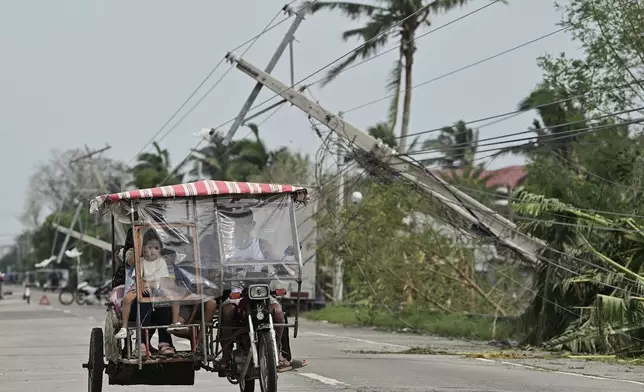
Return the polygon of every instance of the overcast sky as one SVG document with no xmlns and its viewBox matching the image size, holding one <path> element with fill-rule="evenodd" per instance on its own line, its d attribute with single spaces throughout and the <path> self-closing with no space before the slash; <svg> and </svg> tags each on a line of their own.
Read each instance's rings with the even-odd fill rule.
<svg viewBox="0 0 644 392">
<path fill-rule="evenodd" d="M 0 244 L 10 243 L 22 226 L 15 217 L 21 212 L 28 179 L 38 161 L 46 160 L 51 149 L 113 146 L 107 156 L 129 162 L 227 52 L 260 32 L 286 2 L 282 0 L 193 1 L 147 0 L 131 1 L 45 0 L 0 0 L 0 84 L 1 128 L 0 159 L 5 184 L 0 211 Z M 543 53 L 575 52 L 575 47 L 565 34 L 558 34 L 524 48 L 414 90 L 410 133 L 454 123 L 458 119 L 470 120 L 513 110 L 542 77 L 534 59 Z M 415 85 L 555 30 L 560 17 L 550 0 L 509 0 L 509 5 L 495 4 L 448 27 L 419 39 L 413 76 Z M 174 164 L 180 161 L 199 140 L 191 135 L 205 127 L 214 127 L 235 117 L 254 84 L 252 79 L 234 68 L 223 81 L 161 144 L 171 152 Z M 358 41 L 342 42 L 340 32 L 354 26 L 341 16 L 327 13 L 307 17 L 296 34 L 295 69 L 297 81 L 331 62 L 357 45 Z M 392 52 L 345 73 L 325 88 L 313 87 L 311 91 L 321 104 L 333 112 L 352 108 L 385 96 L 385 81 L 397 52 Z M 285 107 L 262 126 L 261 134 L 269 147 L 285 146 L 313 155 L 320 145 L 304 114 L 294 107 Z M 262 36 L 244 58 L 263 69 L 289 25 L 290 20 Z M 385 100 L 347 114 L 344 118 L 361 129 L 385 118 L 389 100 Z M 525 130 L 531 121 L 532 113 L 481 130 L 481 138 Z M 435 17 L 434 28 L 486 4 L 486 0 L 475 0 L 463 9 Z M 288 51 L 273 73 L 285 82 L 289 81 Z M 523 162 L 519 157 L 499 159 L 490 166 L 494 168 Z M 221 66 L 203 91 L 212 85 L 229 67 Z M 263 91 L 257 103 L 272 95 Z M 248 129 L 241 129 L 236 136 L 246 136 Z M 321 72 L 308 82 L 325 75 Z"/>
</svg>

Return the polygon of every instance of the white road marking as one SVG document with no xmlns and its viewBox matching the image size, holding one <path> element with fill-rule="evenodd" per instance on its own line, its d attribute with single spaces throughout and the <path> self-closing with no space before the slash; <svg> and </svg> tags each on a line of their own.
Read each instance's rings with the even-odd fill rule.
<svg viewBox="0 0 644 392">
<path fill-rule="evenodd" d="M 65 313 L 68 314 L 72 313 L 71 312 L 71 311 L 66 309 L 62 311 Z"/>
<path fill-rule="evenodd" d="M 547 371 L 553 373 L 571 376 L 581 377 L 585 378 L 608 381 L 614 381 L 627 383 L 644 386 L 644 382 L 637 381 L 633 380 L 621 379 L 610 378 L 598 376 L 588 375 L 584 374 L 552 370 L 546 368 L 542 368 L 510 362 L 504 361 L 500 361 L 484 358 L 475 358 L 478 360 L 486 362 L 498 363 L 508 365 L 534 370 L 541 371 Z"/>
<path fill-rule="evenodd" d="M 339 385 L 348 386 L 348 384 L 342 382 L 335 379 L 330 378 L 313 373 L 298 373 L 300 372 L 296 373 L 296 374 L 315 380 L 328 385 L 337 386 Z"/>
<path fill-rule="evenodd" d="M 313 332 L 305 332 L 302 334 L 306 334 L 327 337 L 334 338 L 347 339 L 356 341 L 366 343 L 377 345 L 383 345 L 401 348 L 407 350 L 412 348 L 409 346 L 402 345 L 383 342 L 379 342 L 358 338 L 347 336 L 327 334 L 323 333 Z"/>
</svg>

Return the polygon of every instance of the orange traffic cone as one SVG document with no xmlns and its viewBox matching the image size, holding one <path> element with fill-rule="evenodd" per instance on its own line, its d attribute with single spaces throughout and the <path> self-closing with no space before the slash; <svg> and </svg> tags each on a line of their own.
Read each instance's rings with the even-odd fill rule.
<svg viewBox="0 0 644 392">
<path fill-rule="evenodd" d="M 42 296 L 39 303 L 41 305 L 50 305 L 50 303 L 47 296 L 46 295 L 42 295 Z"/>
</svg>

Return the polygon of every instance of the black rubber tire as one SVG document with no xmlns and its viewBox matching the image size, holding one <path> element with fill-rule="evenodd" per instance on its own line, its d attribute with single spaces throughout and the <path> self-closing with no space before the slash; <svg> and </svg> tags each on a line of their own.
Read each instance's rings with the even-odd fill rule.
<svg viewBox="0 0 644 392">
<path fill-rule="evenodd" d="M 102 392 L 104 366 L 104 353 L 103 330 L 100 328 L 93 328 L 91 332 L 90 341 L 88 365 L 88 392 Z"/>
<path fill-rule="evenodd" d="M 255 392 L 255 381 L 254 379 L 252 380 L 244 380 L 239 383 L 240 392 Z"/>
<path fill-rule="evenodd" d="M 75 296 L 74 292 L 66 290 L 61 290 L 58 297 L 59 298 L 59 302 L 63 305 L 70 305 L 74 302 L 75 298 Z M 62 299 L 65 298 L 65 300 Z"/>
<path fill-rule="evenodd" d="M 78 305 L 84 305 L 86 301 L 86 297 L 85 293 L 81 292 L 82 291 L 77 291 L 75 295 L 75 300 Z"/>
<path fill-rule="evenodd" d="M 261 392 L 277 392 L 277 371 L 278 359 L 275 352 L 274 345 L 275 341 L 274 338 L 269 331 L 263 331 L 259 333 L 258 346 L 259 376 L 259 381 Z"/>
</svg>

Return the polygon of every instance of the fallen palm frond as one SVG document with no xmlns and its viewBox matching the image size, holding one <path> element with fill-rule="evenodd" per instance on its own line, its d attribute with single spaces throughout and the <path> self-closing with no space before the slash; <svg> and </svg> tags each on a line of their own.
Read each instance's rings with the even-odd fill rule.
<svg viewBox="0 0 644 392">
<path fill-rule="evenodd" d="M 644 279 L 641 272 L 644 261 L 644 231 L 633 218 L 611 219 L 595 213 L 589 213 L 555 199 L 529 193 L 520 188 L 515 195 L 514 210 L 533 219 L 520 225 L 520 229 L 547 241 L 551 247 L 542 256 L 543 264 L 537 282 L 538 295 L 523 319 L 533 327 L 527 339 L 529 344 L 543 344 L 546 349 L 556 350 L 567 349 L 574 353 L 593 353 L 630 354 L 644 351 Z"/>
</svg>

